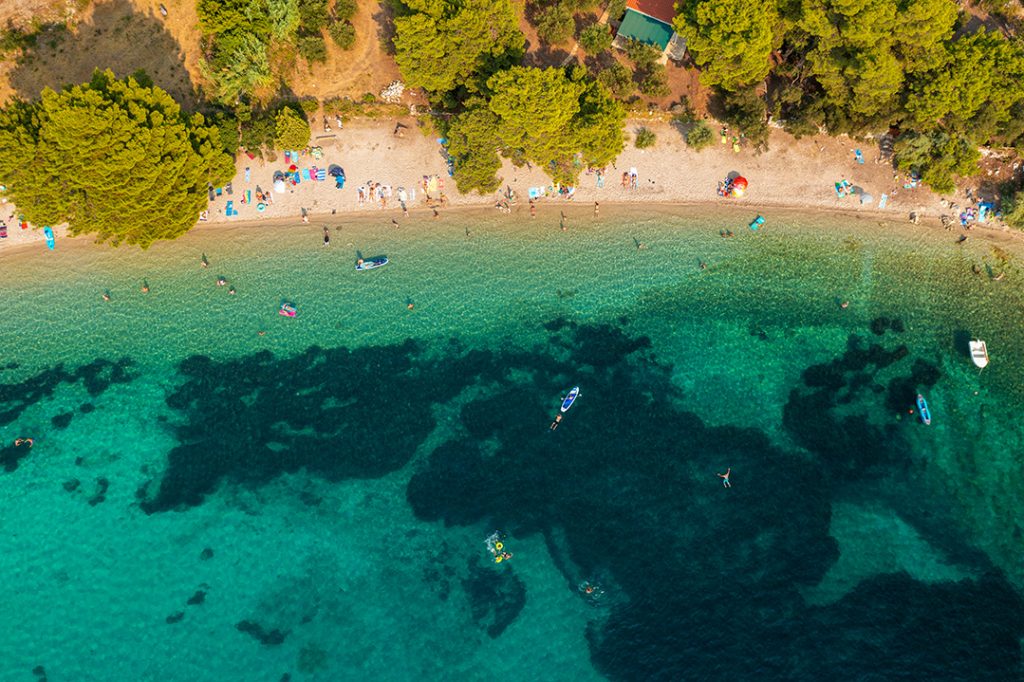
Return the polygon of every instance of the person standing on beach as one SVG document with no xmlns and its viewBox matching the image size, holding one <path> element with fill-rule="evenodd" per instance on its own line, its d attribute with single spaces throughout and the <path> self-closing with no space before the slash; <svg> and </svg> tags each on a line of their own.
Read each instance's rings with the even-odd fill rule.
<svg viewBox="0 0 1024 682">
<path fill-rule="evenodd" d="M 599 214 L 599 203 L 595 201 L 594 208 L 594 215 L 596 218 Z"/>
<path fill-rule="evenodd" d="M 564 211 L 560 212 L 560 216 L 561 214 L 560 221 L 560 227 L 561 231 L 566 232 L 567 230 L 566 221 L 566 217 Z"/>
<path fill-rule="evenodd" d="M 330 239 L 329 230 L 327 226 L 323 226 L 323 246 L 327 248 L 330 244 Z"/>
</svg>

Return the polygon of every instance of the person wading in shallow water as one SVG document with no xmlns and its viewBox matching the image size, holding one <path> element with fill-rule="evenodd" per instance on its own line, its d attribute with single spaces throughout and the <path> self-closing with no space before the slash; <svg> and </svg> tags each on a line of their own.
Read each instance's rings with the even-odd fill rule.
<svg viewBox="0 0 1024 682">
<path fill-rule="evenodd" d="M 716 475 L 723 479 L 723 487 L 727 488 L 731 488 L 730 478 L 731 472 L 731 466 L 724 475 L 720 473 Z"/>
</svg>

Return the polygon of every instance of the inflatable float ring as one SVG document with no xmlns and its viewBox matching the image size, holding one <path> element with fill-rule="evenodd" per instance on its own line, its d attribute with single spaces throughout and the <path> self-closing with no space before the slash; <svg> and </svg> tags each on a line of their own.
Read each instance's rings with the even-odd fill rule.
<svg viewBox="0 0 1024 682">
<path fill-rule="evenodd" d="M 258 203 L 257 208 L 258 212 L 262 212 L 265 211 L 266 207 L 266 203 Z"/>
<path fill-rule="evenodd" d="M 495 543 L 495 548 L 498 550 L 502 550 L 503 548 L 503 543 L 499 542 Z"/>
</svg>

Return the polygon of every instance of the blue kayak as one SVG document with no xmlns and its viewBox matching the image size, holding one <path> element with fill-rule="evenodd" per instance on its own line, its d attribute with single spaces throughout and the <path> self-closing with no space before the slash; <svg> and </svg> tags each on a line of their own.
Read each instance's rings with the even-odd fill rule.
<svg viewBox="0 0 1024 682">
<path fill-rule="evenodd" d="M 931 414 L 927 402 L 922 394 L 918 394 L 916 401 L 917 407 L 919 411 L 919 415 L 922 422 L 926 425 L 931 425 Z"/>
<path fill-rule="evenodd" d="M 572 388 L 563 401 L 560 410 L 563 413 L 567 412 L 571 407 L 579 394 L 579 387 L 577 386 Z"/>
<path fill-rule="evenodd" d="M 361 259 L 357 261 L 355 268 L 357 271 L 370 270 L 378 268 L 388 264 L 389 262 L 388 257 L 380 257 L 364 260 Z"/>
<path fill-rule="evenodd" d="M 45 226 L 43 230 L 48 248 L 52 251 L 55 247 L 55 241 L 54 234 L 52 230 L 49 226 Z"/>
</svg>

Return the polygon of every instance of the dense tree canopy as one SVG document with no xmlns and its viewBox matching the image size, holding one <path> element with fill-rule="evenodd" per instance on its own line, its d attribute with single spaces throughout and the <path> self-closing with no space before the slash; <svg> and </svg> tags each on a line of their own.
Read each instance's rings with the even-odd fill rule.
<svg viewBox="0 0 1024 682">
<path fill-rule="evenodd" d="M 407 84 L 411 87 L 420 87 L 432 93 L 443 94 L 465 85 L 472 91 L 478 90 L 476 75 L 484 79 L 496 70 L 516 62 L 522 57 L 525 39 L 518 27 L 517 11 L 509 0 L 406 0 L 410 14 L 396 17 L 394 43 L 397 63 Z"/>
<path fill-rule="evenodd" d="M 135 79 L 117 80 L 111 71 L 96 72 L 89 83 L 57 92 L 46 88 L 38 102 L 15 101 L 0 111 L 0 176 L 5 178 L 9 194 L 29 221 L 38 224 L 68 223 L 71 234 L 95 234 L 98 239 L 147 246 L 154 240 L 175 238 L 191 228 L 207 204 L 207 183 L 221 184 L 232 176 L 234 169 L 231 157 L 222 152 L 217 129 L 206 125 L 202 115 L 187 116 L 165 91 L 141 85 Z"/>
<path fill-rule="evenodd" d="M 687 39 L 687 48 L 698 66 L 703 67 L 700 80 L 707 86 L 718 86 L 730 91 L 761 81 L 768 75 L 770 67 L 769 56 L 773 46 L 773 31 L 779 19 L 774 0 L 751 2 L 747 0 L 693 0 L 680 4 L 682 11 L 675 19 L 675 29 Z"/>
<path fill-rule="evenodd" d="M 488 191 L 497 185 L 498 153 L 502 154 L 518 164 L 531 163 L 543 167 L 556 181 L 573 182 L 578 175 L 577 153 L 581 155 L 583 163 L 602 166 L 614 159 L 624 148 L 623 124 L 626 112 L 605 87 L 579 73 L 572 79 L 562 70 L 551 68 L 516 67 L 494 74 L 486 85 L 493 94 L 489 100 L 479 98 L 468 103 L 467 110 L 454 119 L 450 128 L 450 151 L 456 159 L 455 177 L 461 191 L 477 190 Z"/>
</svg>

